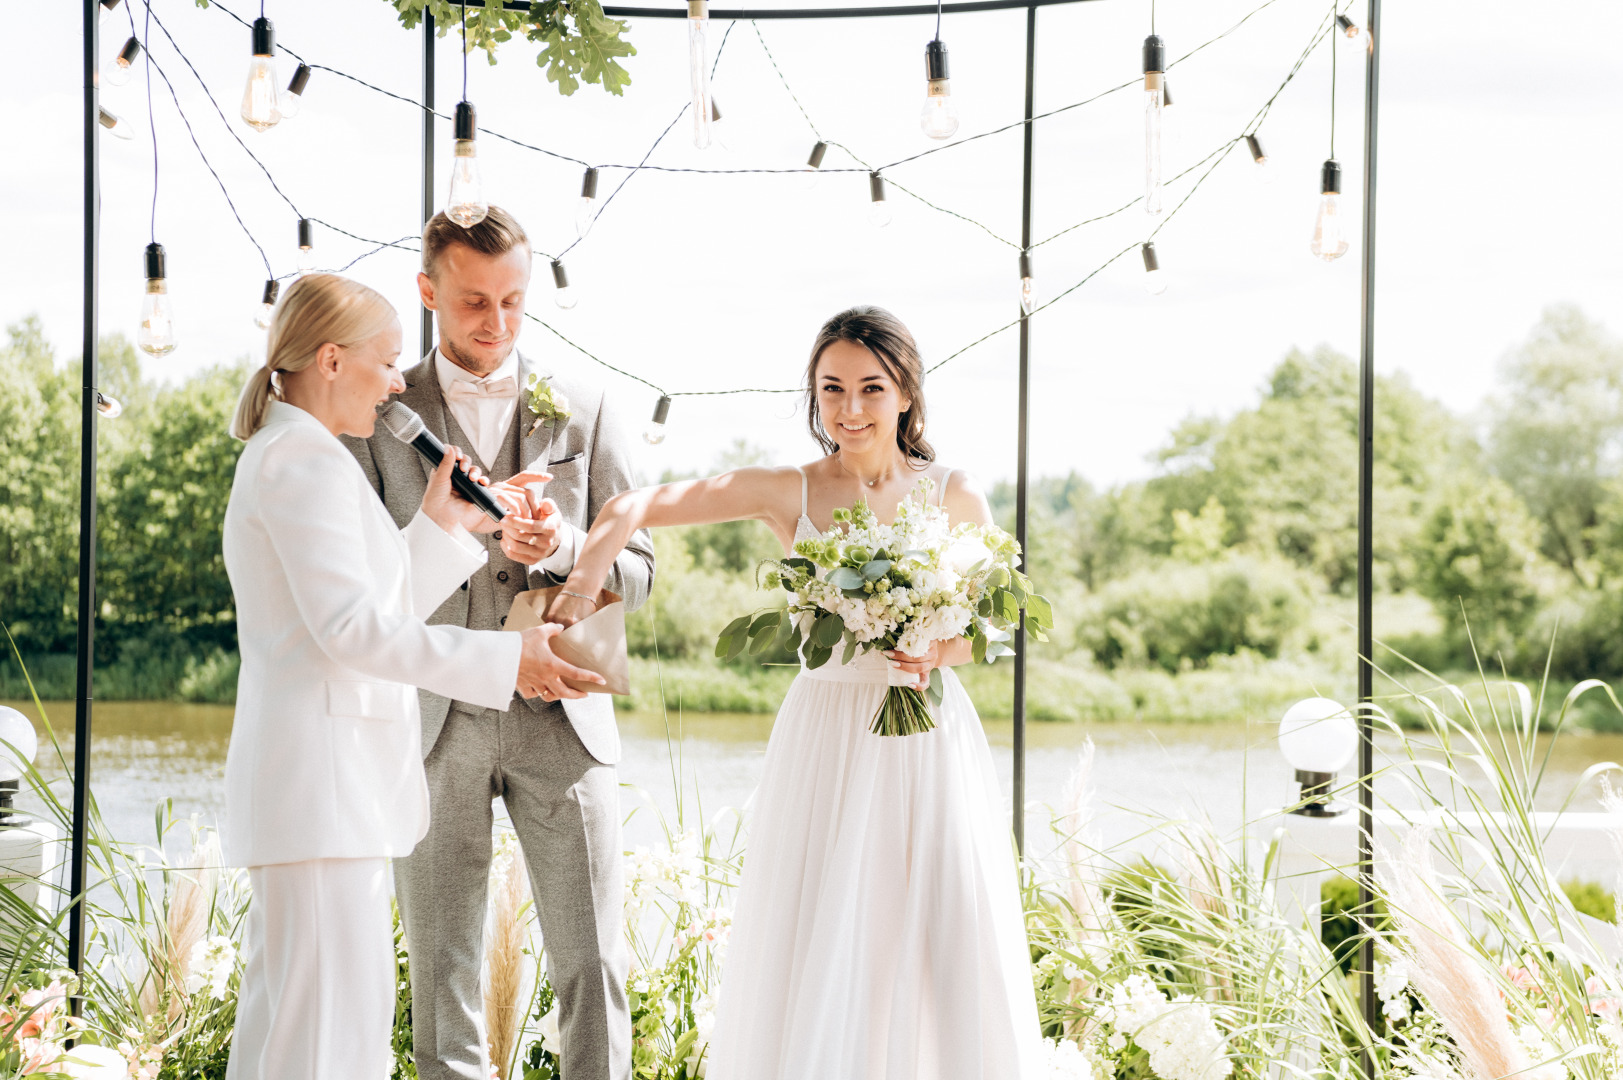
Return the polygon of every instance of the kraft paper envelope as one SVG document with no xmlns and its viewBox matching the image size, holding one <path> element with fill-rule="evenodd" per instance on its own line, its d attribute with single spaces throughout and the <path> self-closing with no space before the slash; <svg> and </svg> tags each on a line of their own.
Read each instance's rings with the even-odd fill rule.
<svg viewBox="0 0 1623 1080">
<path fill-rule="evenodd" d="M 598 596 L 599 610 L 552 637 L 551 648 L 563 660 L 603 676 L 607 684 L 600 685 L 564 680 L 572 689 L 593 693 L 630 694 L 626 638 L 624 601 L 614 593 L 604 590 Z M 519 631 L 543 624 L 545 612 L 563 586 L 521 592 L 515 598 L 504 626 L 504 630 Z"/>
</svg>

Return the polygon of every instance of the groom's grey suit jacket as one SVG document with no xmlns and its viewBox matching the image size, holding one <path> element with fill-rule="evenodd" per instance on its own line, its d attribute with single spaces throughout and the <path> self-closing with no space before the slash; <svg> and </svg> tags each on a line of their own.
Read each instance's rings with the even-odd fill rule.
<svg viewBox="0 0 1623 1080">
<path fill-rule="evenodd" d="M 520 354 L 518 379 L 521 392 L 514 419 L 519 431 L 508 430 L 503 445 L 518 439 L 517 471 L 544 471 L 553 476 L 544 493 L 556 502 L 563 520 L 587 530 L 606 501 L 619 492 L 635 486 L 628 447 L 606 410 L 603 388 L 577 378 L 544 370 Z M 395 438 L 380 424 L 371 439 L 344 438 L 398 526 L 404 527 L 417 513 L 434 467 L 411 446 Z M 508 565 L 514 570 L 500 586 L 492 577 L 484 584 L 496 590 L 494 601 L 480 602 L 483 595 L 467 588 L 457 590 L 425 621 L 488 630 L 500 630 L 513 596 L 527 588 L 542 588 L 559 580 L 544 571 L 507 563 L 494 536 L 476 533 L 491 553 L 491 564 L 475 575 L 474 583 Z M 621 753 L 611 696 L 603 693 L 560 702 L 586 750 L 598 761 L 613 765 Z M 403 373 L 407 388 L 396 398 L 415 411 L 443 443 L 459 442 L 447 436 L 450 417 L 435 370 L 434 352 Z M 654 555 L 651 537 L 640 531 L 617 558 L 605 587 L 624 598 L 628 609 L 635 610 L 647 599 L 652 584 Z M 531 371 L 536 371 L 568 400 L 570 419 L 538 423 L 523 388 Z M 450 708 L 450 699 L 420 689 L 423 754 L 431 753 Z M 529 709 L 534 707 L 516 694 L 511 708 Z M 493 479 L 506 479 L 491 469 Z"/>
</svg>

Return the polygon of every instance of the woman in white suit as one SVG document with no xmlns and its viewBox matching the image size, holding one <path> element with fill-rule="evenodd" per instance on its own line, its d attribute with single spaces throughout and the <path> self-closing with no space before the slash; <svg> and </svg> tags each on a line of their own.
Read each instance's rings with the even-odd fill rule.
<svg viewBox="0 0 1623 1080">
<path fill-rule="evenodd" d="M 558 660 L 547 645 L 556 625 L 516 634 L 426 625 L 422 619 L 487 558 L 468 532 L 483 516 L 449 487 L 455 447 L 436 470 L 416 519 L 398 531 L 338 435 L 371 436 L 378 406 L 400 389 L 401 328 L 393 308 L 378 292 L 337 275 L 308 275 L 290 286 L 272 318 L 265 363 L 244 390 L 231 433 L 244 441 L 225 520 L 223 554 L 236 598 L 241 662 L 236 712 L 227 760 L 226 855 L 233 865 L 249 867 L 248 952 L 228 1073 L 229 1080 L 385 1080 L 395 995 L 387 858 L 407 855 L 426 831 L 430 809 L 423 771 L 416 686 L 494 709 L 506 709 L 514 692 L 578 698 L 562 679 L 602 680 Z"/>
</svg>

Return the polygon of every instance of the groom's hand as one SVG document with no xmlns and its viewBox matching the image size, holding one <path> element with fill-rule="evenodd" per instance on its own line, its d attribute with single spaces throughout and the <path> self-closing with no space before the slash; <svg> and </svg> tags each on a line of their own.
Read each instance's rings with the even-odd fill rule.
<svg viewBox="0 0 1623 1080">
<path fill-rule="evenodd" d="M 522 631 L 523 644 L 517 683 L 518 693 L 527 698 L 538 696 L 547 701 L 565 698 L 578 699 L 586 696 L 585 692 L 571 688 L 563 680 L 567 678 L 576 682 L 602 685 L 605 681 L 602 676 L 569 663 L 556 655 L 551 648 L 551 639 L 564 630 L 561 626 L 546 624 Z"/>
</svg>

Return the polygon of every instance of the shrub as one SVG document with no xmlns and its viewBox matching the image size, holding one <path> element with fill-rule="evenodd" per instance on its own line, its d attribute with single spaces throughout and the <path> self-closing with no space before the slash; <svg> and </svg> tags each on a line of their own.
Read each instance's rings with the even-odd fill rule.
<svg viewBox="0 0 1623 1080">
<path fill-rule="evenodd" d="M 1213 657 L 1251 650 L 1271 658 L 1278 655 L 1287 640 L 1308 618 L 1310 594 L 1300 572 L 1279 561 L 1234 554 L 1221 561 L 1197 566 L 1170 561 L 1107 585 L 1085 603 L 1076 637 L 1105 667 L 1153 665 L 1173 673 L 1185 665 L 1204 666 Z"/>
</svg>

